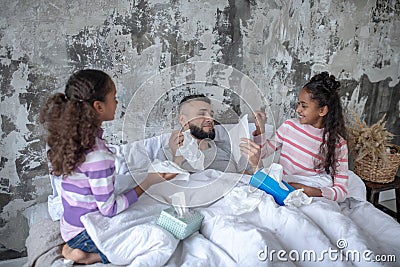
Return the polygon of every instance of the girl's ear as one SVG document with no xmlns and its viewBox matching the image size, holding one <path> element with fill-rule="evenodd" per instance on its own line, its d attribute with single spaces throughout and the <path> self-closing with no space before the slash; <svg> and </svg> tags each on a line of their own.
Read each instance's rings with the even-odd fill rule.
<svg viewBox="0 0 400 267">
<path fill-rule="evenodd" d="M 323 117 L 327 114 L 329 110 L 327 105 L 326 105 L 322 107 L 321 106 L 319 116 L 322 117 Z"/>
<path fill-rule="evenodd" d="M 102 114 L 104 110 L 103 105 L 104 104 L 100 101 L 96 101 L 98 100 L 94 101 L 93 106 L 93 107 L 98 114 Z"/>
</svg>

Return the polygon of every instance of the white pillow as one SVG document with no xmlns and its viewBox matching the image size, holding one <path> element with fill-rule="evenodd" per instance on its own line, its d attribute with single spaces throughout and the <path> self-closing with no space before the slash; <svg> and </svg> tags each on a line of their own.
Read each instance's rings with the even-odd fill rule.
<svg viewBox="0 0 400 267">
<path fill-rule="evenodd" d="M 62 177 L 60 176 L 55 176 L 51 174 L 49 174 L 50 179 L 53 192 L 53 194 L 48 196 L 48 213 L 53 221 L 55 221 L 60 220 L 63 214 L 63 209 L 61 195 L 61 185 Z"/>
</svg>

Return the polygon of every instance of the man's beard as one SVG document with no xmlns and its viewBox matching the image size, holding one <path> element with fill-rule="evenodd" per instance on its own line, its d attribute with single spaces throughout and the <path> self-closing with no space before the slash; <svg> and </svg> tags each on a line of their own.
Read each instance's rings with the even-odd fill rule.
<svg viewBox="0 0 400 267">
<path fill-rule="evenodd" d="M 201 130 L 203 129 L 199 127 L 190 123 L 189 122 L 189 127 L 191 135 L 196 138 L 202 140 L 207 138 L 213 140 L 214 140 L 215 136 L 215 132 L 214 128 L 209 130 L 208 132 Z"/>
</svg>

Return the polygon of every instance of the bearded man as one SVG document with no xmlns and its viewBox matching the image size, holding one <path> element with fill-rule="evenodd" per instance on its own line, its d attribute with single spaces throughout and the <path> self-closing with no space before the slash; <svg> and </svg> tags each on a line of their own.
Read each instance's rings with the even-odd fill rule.
<svg viewBox="0 0 400 267">
<path fill-rule="evenodd" d="M 177 152 L 184 143 L 185 133 L 187 137 L 192 138 L 197 142 L 198 148 L 204 156 L 203 161 L 203 169 L 213 169 L 226 172 L 234 172 L 232 173 L 246 172 L 246 169 L 253 169 L 257 166 L 247 166 L 239 167 L 235 161 L 231 152 L 230 142 L 226 142 L 214 141 L 216 134 L 214 126 L 215 122 L 213 118 L 213 112 L 210 99 L 204 95 L 200 94 L 198 95 L 190 95 L 183 98 L 179 105 L 179 121 L 181 129 L 172 132 L 169 142 L 169 148 L 163 148 L 169 151 L 163 155 L 161 159 L 169 158 L 165 154 L 171 154 L 172 160 L 184 169 L 193 172 L 198 170 L 195 164 Z M 242 154 L 250 154 L 242 150 Z M 253 155 L 247 155 L 248 158 Z M 160 151 L 160 152 L 167 152 L 168 151 Z M 191 152 L 196 153 L 196 151 Z"/>
</svg>

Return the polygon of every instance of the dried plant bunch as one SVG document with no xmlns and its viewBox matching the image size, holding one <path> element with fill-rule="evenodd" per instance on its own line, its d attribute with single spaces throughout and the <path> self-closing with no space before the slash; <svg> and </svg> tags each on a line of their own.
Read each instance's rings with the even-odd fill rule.
<svg viewBox="0 0 400 267">
<path fill-rule="evenodd" d="M 374 161 L 382 160 L 382 164 L 387 164 L 387 148 L 394 145 L 390 143 L 393 138 L 393 134 L 387 131 L 385 127 L 386 123 L 385 118 L 386 118 L 386 114 L 377 122 L 373 125 L 369 126 L 363 121 L 354 113 L 352 117 L 349 121 L 347 126 L 348 136 L 348 145 L 351 152 L 355 157 L 355 161 L 359 161 L 366 157 L 370 157 Z"/>
</svg>

